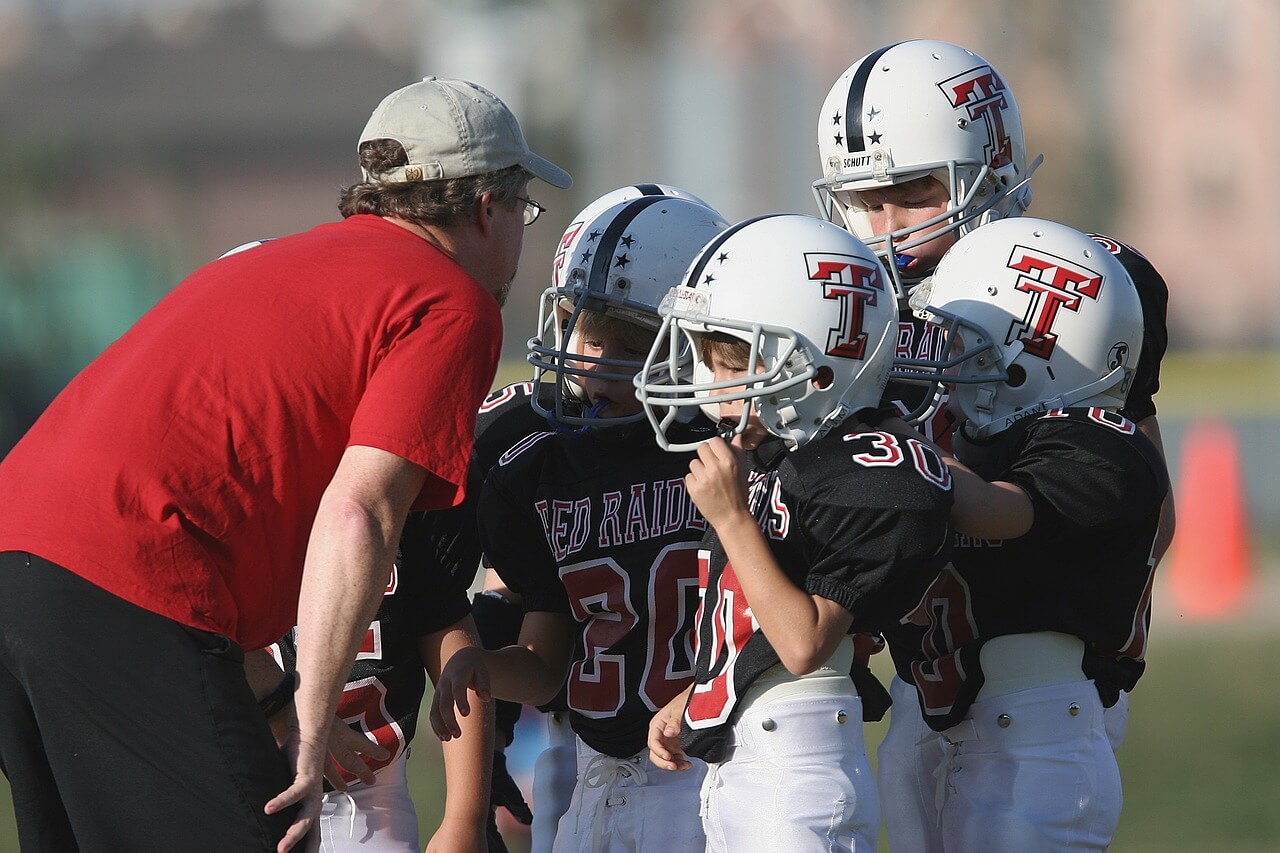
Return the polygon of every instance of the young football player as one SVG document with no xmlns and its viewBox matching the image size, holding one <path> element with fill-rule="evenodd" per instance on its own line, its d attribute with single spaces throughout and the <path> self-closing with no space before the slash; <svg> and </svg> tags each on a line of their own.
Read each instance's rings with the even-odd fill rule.
<svg viewBox="0 0 1280 853">
<path fill-rule="evenodd" d="M 1168 483 L 1160 451 L 1120 412 L 1141 359 L 1142 306 L 1124 266 L 1090 237 L 1060 224 L 1025 217 L 997 222 L 960 238 L 936 269 L 921 315 L 943 330 L 949 356 L 934 363 L 963 418 L 965 441 L 956 448 L 960 463 L 972 463 L 973 473 L 957 466 L 952 567 L 944 570 L 913 612 L 886 633 L 891 649 L 917 649 L 909 668 L 941 757 L 934 786 L 937 834 L 930 849 L 953 851 L 1106 850 L 1117 824 L 1121 802 L 1120 777 L 1103 719 L 1103 698 L 1132 689 L 1143 669 L 1157 532 Z"/>
<path fill-rule="evenodd" d="M 697 594 L 697 548 L 706 524 L 686 496 L 682 478 L 691 455 L 663 453 L 643 418 L 632 381 L 655 335 L 658 301 L 679 279 L 699 249 L 728 225 L 712 208 L 684 198 L 647 196 L 618 204 L 582 221 L 566 238 L 553 286 L 544 296 L 540 327 L 548 331 L 530 357 L 549 378 L 556 398 L 549 413 L 557 429 L 532 436 L 508 450 L 490 474 L 480 499 L 479 526 L 486 560 L 521 599 L 525 614 L 518 643 L 498 650 L 473 650 L 457 655 L 445 669 L 430 711 L 433 728 L 445 740 L 458 734 L 457 715 L 471 712 L 466 689 L 518 702 L 544 703 L 564 686 L 570 721 L 577 738 L 577 782 L 570 806 L 556 829 L 555 850 L 701 849 L 703 842 L 697 796 L 699 775 L 678 778 L 656 772 L 643 753 L 650 716 L 690 682 L 693 672 L 690 632 Z M 711 423 L 699 418 L 681 428 L 691 438 L 711 433 Z"/>
<path fill-rule="evenodd" d="M 656 196 L 678 198 L 706 205 L 704 201 L 683 188 L 659 182 L 640 182 L 606 193 L 584 208 L 566 227 L 552 263 L 551 286 L 544 292 L 538 329 L 528 343 L 534 371 L 533 383 L 519 383 L 503 393 L 509 398 L 499 408 L 521 407 L 525 414 L 532 410 L 540 418 L 514 439 L 551 428 L 580 429 L 585 408 L 581 395 L 556 393 L 567 385 L 554 381 L 559 363 L 557 342 L 562 332 L 555 313 L 557 291 L 565 284 L 577 251 L 577 264 L 586 263 L 582 256 L 598 238 L 582 227 L 621 202 Z M 547 745 L 538 757 L 533 770 L 533 802 L 530 853 L 551 853 L 559 820 L 569 808 L 577 776 L 577 748 L 563 694 L 537 708 L 546 713 Z M 509 588 L 491 568 L 486 573 L 484 589 L 473 598 L 473 614 L 485 649 L 496 649 L 517 643 L 524 613 L 520 596 Z M 522 820 L 523 798 L 505 773 L 505 750 L 512 743 L 521 705 L 497 699 L 495 707 L 494 807 L 511 801 L 513 815 Z M 490 849 L 502 842 L 491 813 L 490 824 Z M 473 484 L 477 498 L 484 482 L 483 475 Z M 486 474 L 497 456 L 482 467 Z"/>
<path fill-rule="evenodd" d="M 906 302 L 930 276 L 942 255 L 960 236 L 990 222 L 1021 214 L 1031 203 L 1030 177 L 1041 159 L 1028 165 L 1019 107 L 1011 89 L 991 63 L 962 47 L 935 40 L 913 40 L 879 48 L 854 62 L 831 87 L 818 120 L 817 133 L 823 176 L 813 187 L 824 215 L 862 237 L 885 261 L 904 303 L 898 334 L 895 377 L 910 379 L 918 365 L 943 357 L 941 329 L 915 317 Z M 938 849 L 932 770 L 942 759 L 942 746 L 919 715 L 908 710 L 919 705 L 908 667 L 910 657 L 892 648 L 898 672 L 890 688 L 897 711 L 879 751 L 878 774 L 888 836 L 895 847 L 913 850 Z M 1142 354 L 1122 412 L 1161 448 L 1154 396 L 1159 386 L 1159 364 L 1167 343 L 1165 320 L 1167 289 L 1162 277 L 1142 255 L 1108 236 L 1090 235 L 1125 267 L 1138 289 L 1145 315 Z M 944 395 L 913 384 L 891 381 L 886 403 L 914 416 L 917 427 L 944 448 L 950 448 L 957 420 Z M 1127 718 L 1127 693 L 1105 697 L 1108 731 L 1114 748 L 1120 746 Z M 1165 502 L 1156 553 L 1162 554 L 1173 537 L 1174 521 L 1172 494 Z"/>
<path fill-rule="evenodd" d="M 710 526 L 701 556 L 696 682 L 654 716 L 649 735 L 651 761 L 665 770 L 686 770 L 697 757 L 710 765 L 703 789 L 703 818 L 708 851 L 874 849 L 879 827 L 877 796 L 862 737 L 862 702 L 851 676 L 854 632 L 877 632 L 910 610 L 947 560 L 952 493 L 949 472 L 938 454 L 909 430 L 879 430 L 870 419 L 882 395 L 893 351 L 897 304 L 879 261 L 858 239 L 828 222 L 803 215 L 774 215 L 740 223 L 707 245 L 662 309 L 663 325 L 638 382 L 639 396 L 665 448 L 686 449 L 670 432 L 683 408 L 703 406 L 719 417 L 725 434 L 699 446 L 685 483 Z M 687 340 L 700 357 L 691 374 L 673 357 Z"/>
</svg>

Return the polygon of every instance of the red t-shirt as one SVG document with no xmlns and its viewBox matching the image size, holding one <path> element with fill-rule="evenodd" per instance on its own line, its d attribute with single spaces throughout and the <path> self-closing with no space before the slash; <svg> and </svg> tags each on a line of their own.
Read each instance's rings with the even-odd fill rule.
<svg viewBox="0 0 1280 853">
<path fill-rule="evenodd" d="M 223 634 L 252 650 L 276 640 L 294 624 L 305 549 L 320 499 L 347 445 L 379 447 L 427 469 L 428 477 L 415 509 L 445 508 L 461 501 L 476 409 L 493 381 L 502 340 L 499 304 L 446 255 L 418 236 L 380 218 L 365 214 L 222 258 L 194 272 L 75 378 L 0 465 L 0 550 L 28 551 L 63 566 L 125 600 L 190 626 Z"/>
</svg>

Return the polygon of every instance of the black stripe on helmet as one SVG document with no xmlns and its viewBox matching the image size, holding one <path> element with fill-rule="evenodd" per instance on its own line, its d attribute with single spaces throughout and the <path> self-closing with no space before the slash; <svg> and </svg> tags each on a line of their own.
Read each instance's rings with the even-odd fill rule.
<svg viewBox="0 0 1280 853">
<path fill-rule="evenodd" d="M 607 278 L 619 242 L 631 224 L 642 211 L 654 204 L 668 200 L 666 195 L 648 195 L 628 201 L 625 207 L 617 213 L 605 231 L 595 249 L 595 253 L 589 273 L 587 283 L 588 289 L 594 289 L 591 283 L 599 281 L 601 290 Z"/>
<path fill-rule="evenodd" d="M 866 151 L 862 123 L 864 96 L 867 82 L 876 64 L 884 53 L 902 42 L 883 47 L 868 55 L 855 72 L 848 91 L 845 109 L 845 127 L 846 145 L 849 153 Z"/>
<path fill-rule="evenodd" d="M 722 232 L 704 247 L 702 251 L 695 261 L 695 265 L 686 277 L 687 286 L 696 287 L 701 278 L 706 267 L 715 256 L 720 248 L 727 239 L 748 226 L 763 220 L 780 216 L 795 215 L 786 213 L 771 213 L 748 219 L 734 225 Z"/>
<path fill-rule="evenodd" d="M 642 195 L 650 196 L 655 195 L 667 195 L 657 184 L 649 183 L 640 183 L 633 186 L 642 193 Z"/>
</svg>

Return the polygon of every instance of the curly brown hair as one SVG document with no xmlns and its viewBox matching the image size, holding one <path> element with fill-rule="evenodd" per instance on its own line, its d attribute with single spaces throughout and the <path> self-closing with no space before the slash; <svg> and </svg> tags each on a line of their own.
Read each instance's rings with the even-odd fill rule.
<svg viewBox="0 0 1280 853">
<path fill-rule="evenodd" d="M 344 218 L 361 213 L 398 218 L 423 226 L 450 226 L 469 218 L 477 200 L 487 191 L 495 203 L 514 203 L 518 194 L 533 176 L 521 166 L 516 165 L 496 171 L 460 178 L 406 182 L 365 181 L 343 188 L 338 201 L 338 210 Z M 360 165 L 368 174 L 379 174 L 408 162 L 407 154 L 400 143 L 390 139 L 368 140 L 359 147 Z"/>
</svg>

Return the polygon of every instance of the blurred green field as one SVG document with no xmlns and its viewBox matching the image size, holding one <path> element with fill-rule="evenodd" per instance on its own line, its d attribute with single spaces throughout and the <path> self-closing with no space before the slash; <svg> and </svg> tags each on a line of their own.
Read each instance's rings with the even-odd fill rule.
<svg viewBox="0 0 1280 853">
<path fill-rule="evenodd" d="M 1229 851 L 1252 853 L 1280 849 L 1280 693 L 1272 680 L 1279 634 L 1272 625 L 1255 625 L 1256 630 L 1209 626 L 1164 630 L 1158 621 L 1154 626 L 1149 670 L 1132 698 L 1129 736 L 1119 755 L 1124 778 L 1125 806 L 1113 850 L 1146 853 Z M 439 818 L 441 798 L 439 748 L 424 727 L 411 762 L 411 784 L 420 810 L 424 844 Z M 18 850 L 7 786 L 0 782 L 0 853 Z M 884 729 L 879 724 L 868 729 L 868 743 L 877 744 Z"/>
</svg>

